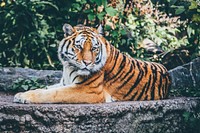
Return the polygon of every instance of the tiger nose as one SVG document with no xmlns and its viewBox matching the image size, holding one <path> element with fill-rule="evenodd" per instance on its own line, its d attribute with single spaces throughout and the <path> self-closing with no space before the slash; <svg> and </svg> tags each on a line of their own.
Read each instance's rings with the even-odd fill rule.
<svg viewBox="0 0 200 133">
<path fill-rule="evenodd" d="M 83 60 L 83 63 L 87 66 L 91 64 L 93 62 L 88 60 Z"/>
</svg>

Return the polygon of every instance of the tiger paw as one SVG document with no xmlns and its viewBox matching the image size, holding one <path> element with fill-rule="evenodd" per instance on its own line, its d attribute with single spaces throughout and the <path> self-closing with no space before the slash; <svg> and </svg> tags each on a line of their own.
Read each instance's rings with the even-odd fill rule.
<svg viewBox="0 0 200 133">
<path fill-rule="evenodd" d="M 22 93 L 17 93 L 14 97 L 14 98 L 13 102 L 18 103 L 25 103 L 23 104 L 30 103 L 36 103 L 36 100 L 38 95 L 36 94 L 39 92 L 39 88 L 38 90 L 33 90 Z"/>
<path fill-rule="evenodd" d="M 31 103 L 29 98 L 23 93 L 17 93 L 14 97 L 14 98 L 13 102 L 18 103 Z"/>
</svg>

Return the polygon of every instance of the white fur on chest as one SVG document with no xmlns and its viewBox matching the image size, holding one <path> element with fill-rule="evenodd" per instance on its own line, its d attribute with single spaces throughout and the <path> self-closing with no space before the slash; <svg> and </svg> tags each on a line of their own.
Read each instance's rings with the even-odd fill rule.
<svg viewBox="0 0 200 133">
<path fill-rule="evenodd" d="M 64 66 L 63 69 L 63 75 L 61 81 L 61 85 L 62 83 L 65 87 L 65 85 L 70 85 L 80 82 L 80 75 L 79 77 L 76 70 L 75 72 L 73 68 L 68 66 Z"/>
<path fill-rule="evenodd" d="M 70 66 L 64 66 L 63 69 L 63 75 L 60 81 L 60 83 L 49 86 L 47 86 L 47 89 L 53 89 L 65 86 L 70 86 L 76 84 L 74 83 L 79 83 L 81 80 L 80 75 L 79 77 L 76 71 L 73 70 L 75 69 L 68 67 Z"/>
</svg>

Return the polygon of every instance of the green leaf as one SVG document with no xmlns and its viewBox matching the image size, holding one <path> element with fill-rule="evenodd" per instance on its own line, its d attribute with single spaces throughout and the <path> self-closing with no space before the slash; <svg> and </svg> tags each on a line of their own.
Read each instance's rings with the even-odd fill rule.
<svg viewBox="0 0 200 133">
<path fill-rule="evenodd" d="M 122 39 L 121 44 L 122 45 L 126 44 L 126 40 L 124 39 Z"/>
<path fill-rule="evenodd" d="M 109 30 L 113 29 L 108 25 L 105 25 L 105 30 L 109 31 Z"/>
<path fill-rule="evenodd" d="M 81 3 L 79 4 L 86 4 L 88 2 L 85 0 L 78 0 L 76 1 Z"/>
<path fill-rule="evenodd" d="M 189 5 L 189 9 L 197 9 L 198 6 L 196 1 L 192 1 L 190 7 Z"/>
<path fill-rule="evenodd" d="M 87 15 L 89 20 L 91 21 L 95 19 L 95 14 L 89 14 Z"/>
<path fill-rule="evenodd" d="M 168 0 L 168 1 L 170 5 L 174 5 L 177 1 L 178 0 Z"/>
<path fill-rule="evenodd" d="M 94 3 L 96 1 L 94 0 L 90 0 L 90 2 Z"/>
<path fill-rule="evenodd" d="M 112 33 L 112 37 L 117 37 L 118 36 L 118 32 L 117 31 L 113 31 Z"/>
<path fill-rule="evenodd" d="M 190 38 L 195 32 L 194 28 L 193 30 L 189 25 L 187 28 L 188 37 Z"/>
<path fill-rule="evenodd" d="M 103 20 L 106 13 L 104 12 L 100 12 L 102 13 L 98 13 L 97 16 L 99 20 Z"/>
<path fill-rule="evenodd" d="M 190 112 L 184 112 L 183 115 L 185 121 L 188 121 L 190 116 Z"/>
<path fill-rule="evenodd" d="M 22 85 L 21 88 L 22 86 L 23 90 L 28 90 L 29 88 L 29 86 L 27 85 Z"/>
<path fill-rule="evenodd" d="M 107 0 L 102 0 L 102 3 L 104 7 L 107 7 Z"/>
<path fill-rule="evenodd" d="M 199 14 L 195 14 L 192 16 L 192 20 L 195 22 L 200 22 L 200 15 Z"/>
<path fill-rule="evenodd" d="M 76 3 L 75 2 L 72 6 L 78 11 L 82 10 L 82 8 L 80 4 Z"/>
<path fill-rule="evenodd" d="M 178 15 L 184 12 L 185 10 L 184 6 L 179 6 L 177 10 L 176 8 L 175 14 Z"/>
<path fill-rule="evenodd" d="M 30 90 L 34 90 L 38 88 L 34 86 L 32 86 L 31 85 Z"/>
<path fill-rule="evenodd" d="M 93 13 L 93 9 L 87 9 L 82 12 L 86 13 Z"/>
<path fill-rule="evenodd" d="M 117 10 L 116 10 L 112 7 L 109 7 L 105 8 L 105 9 L 108 14 L 108 15 L 113 16 L 115 16 L 117 14 Z"/>
<path fill-rule="evenodd" d="M 89 1 L 98 5 L 98 6 L 102 5 L 102 2 L 104 1 L 100 0 L 91 0 Z"/>
<path fill-rule="evenodd" d="M 38 78 L 34 77 L 33 78 L 32 76 L 31 81 L 36 82 L 38 81 Z"/>
<path fill-rule="evenodd" d="M 102 0 L 95 0 L 95 2 L 98 6 L 102 5 Z"/>
<path fill-rule="evenodd" d="M 127 34 L 126 30 L 123 29 L 119 32 L 123 35 L 126 35 Z"/>
</svg>

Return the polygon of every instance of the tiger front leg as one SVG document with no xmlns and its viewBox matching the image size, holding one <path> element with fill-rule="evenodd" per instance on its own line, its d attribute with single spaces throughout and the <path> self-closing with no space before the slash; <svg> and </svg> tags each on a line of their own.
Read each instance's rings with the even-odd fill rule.
<svg viewBox="0 0 200 133">
<path fill-rule="evenodd" d="M 21 103 L 41 103 L 42 101 L 45 102 L 40 98 L 42 98 L 41 96 L 44 91 L 43 89 L 39 89 L 35 90 L 29 90 L 31 91 L 17 93 L 14 97 L 14 101 L 12 102 Z"/>
<path fill-rule="evenodd" d="M 64 87 L 60 87 L 56 88 L 48 89 L 47 90 L 43 89 L 32 90 L 22 93 L 17 93 L 14 98 L 14 102 L 21 103 L 101 103 L 105 101 L 105 100 L 102 88 L 89 89 L 86 87 L 79 87 L 73 86 L 69 87 L 65 86 Z"/>
</svg>

